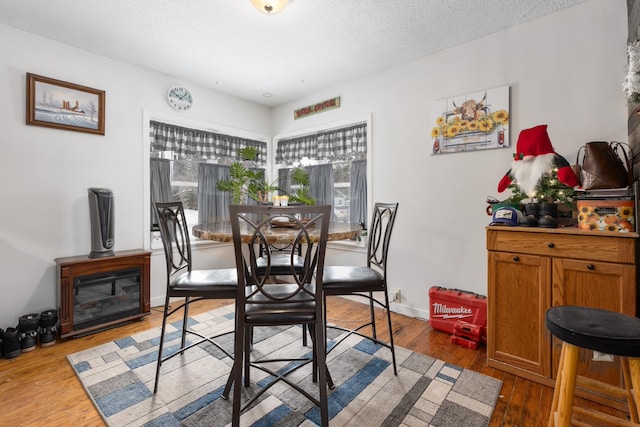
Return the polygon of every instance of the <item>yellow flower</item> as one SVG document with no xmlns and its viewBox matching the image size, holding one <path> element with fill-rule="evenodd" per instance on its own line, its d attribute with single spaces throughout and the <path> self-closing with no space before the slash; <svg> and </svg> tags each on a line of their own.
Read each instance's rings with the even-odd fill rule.
<svg viewBox="0 0 640 427">
<path fill-rule="evenodd" d="M 468 123 L 468 128 L 470 131 L 474 131 L 478 129 L 478 122 L 474 120 Z"/>
<path fill-rule="evenodd" d="M 633 208 L 631 207 L 625 206 L 621 206 L 617 209 L 619 217 L 626 219 L 633 218 Z"/>
<path fill-rule="evenodd" d="M 439 126 L 443 125 L 445 121 L 444 117 L 440 116 L 436 119 L 436 124 Z"/>
<path fill-rule="evenodd" d="M 451 138 L 451 137 L 455 137 L 460 131 L 460 129 L 458 125 L 451 125 L 450 127 L 449 125 L 447 132 L 447 136 Z"/>
<path fill-rule="evenodd" d="M 431 136 L 432 138 L 436 138 L 440 136 L 440 129 L 438 127 L 434 127 L 433 129 L 432 127 Z"/>
<path fill-rule="evenodd" d="M 593 215 L 594 211 L 594 208 L 590 206 L 582 206 L 578 209 L 581 214 L 586 214 L 584 215 L 589 216 Z"/>
<path fill-rule="evenodd" d="M 499 110 L 493 113 L 492 112 L 491 118 L 496 122 L 500 124 L 504 125 L 508 124 L 509 120 L 509 116 L 507 111 L 505 110 Z"/>
<path fill-rule="evenodd" d="M 486 133 L 488 133 L 492 131 L 494 126 L 494 122 L 490 119 L 486 119 L 479 121 L 478 126 L 480 130 Z"/>
<path fill-rule="evenodd" d="M 463 131 L 467 130 L 469 125 L 469 121 L 467 120 L 461 120 L 458 124 L 460 127 L 461 131 Z"/>
</svg>

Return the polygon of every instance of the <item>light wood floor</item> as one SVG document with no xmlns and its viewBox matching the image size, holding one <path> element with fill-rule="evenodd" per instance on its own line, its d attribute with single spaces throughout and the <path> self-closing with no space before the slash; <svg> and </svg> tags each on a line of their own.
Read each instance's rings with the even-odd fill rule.
<svg viewBox="0 0 640 427">
<path fill-rule="evenodd" d="M 66 359 L 66 355 L 161 325 L 161 314 L 155 308 L 150 315 L 139 321 L 87 336 L 63 341 L 46 348 L 37 347 L 34 351 L 22 354 L 14 359 L 0 359 L 0 426 L 105 426 L 100 416 L 89 399 Z M 426 321 L 394 314 L 393 319 L 394 338 L 396 345 L 446 361 L 502 380 L 504 384 L 491 420 L 490 426 L 546 426 L 551 404 L 553 389 L 520 378 L 489 367 L 486 362 L 486 349 L 483 344 L 479 349 L 474 350 L 450 343 L 449 335 L 432 329 Z M 341 298 L 331 298 L 328 303 L 328 317 L 331 322 L 348 325 L 367 316 L 367 306 Z M 192 314 L 230 304 L 232 301 L 207 301 L 196 304 L 191 310 Z M 593 406 L 590 402 L 577 398 L 579 406 Z M 380 337 L 386 336 L 386 329 L 380 328 Z M 383 313 L 379 311 L 380 325 L 382 326 Z"/>
</svg>

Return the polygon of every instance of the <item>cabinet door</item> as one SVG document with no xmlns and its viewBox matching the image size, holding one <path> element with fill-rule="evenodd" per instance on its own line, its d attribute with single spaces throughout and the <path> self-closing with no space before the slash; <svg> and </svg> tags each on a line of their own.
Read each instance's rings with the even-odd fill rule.
<svg viewBox="0 0 640 427">
<path fill-rule="evenodd" d="M 551 303 L 551 261 L 549 257 L 500 252 L 489 252 L 488 269 L 488 313 L 487 346 L 488 358 L 547 377 L 551 374 L 551 364 L 549 338 L 544 322 L 544 316 Z"/>
<path fill-rule="evenodd" d="M 635 265 L 565 259 L 559 258 L 553 260 L 553 305 L 574 305 L 605 309 L 635 316 L 636 298 L 635 275 Z M 596 360 L 592 350 L 581 350 L 578 371 L 579 375 L 609 383 L 617 386 L 621 385 L 621 374 L 618 361 Z M 561 340 L 553 338 L 553 376 L 556 376 L 561 346 Z"/>
</svg>

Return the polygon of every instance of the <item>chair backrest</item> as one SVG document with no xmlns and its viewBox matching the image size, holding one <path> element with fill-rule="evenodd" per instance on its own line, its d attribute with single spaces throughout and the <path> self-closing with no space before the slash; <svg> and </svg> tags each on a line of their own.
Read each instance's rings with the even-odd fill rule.
<svg viewBox="0 0 640 427">
<path fill-rule="evenodd" d="M 371 223 L 369 227 L 368 236 L 367 265 L 369 267 L 374 266 L 379 268 L 386 277 L 387 259 L 390 239 L 394 224 L 399 203 L 375 203 Z"/>
<path fill-rule="evenodd" d="M 154 203 L 156 211 L 166 259 L 167 273 L 169 281 L 174 274 L 184 270 L 191 271 L 192 265 L 192 259 L 189 233 L 182 202 L 158 202 Z"/>
<path fill-rule="evenodd" d="M 323 294 L 321 287 L 329 224 L 331 216 L 331 206 L 300 206 L 290 207 L 229 205 L 238 278 L 238 302 L 240 307 L 246 304 L 277 304 L 281 307 L 287 303 L 320 302 Z M 288 243 L 301 248 L 300 255 L 303 259 L 303 268 L 296 270 L 296 274 L 288 276 L 291 285 L 274 285 L 270 277 L 271 257 L 280 253 L 274 246 Z M 261 257 L 267 264 L 258 269 L 257 260 Z M 293 272 L 296 252 L 292 250 L 290 258 L 292 265 Z M 249 290 L 245 292 L 245 286 L 249 286 Z"/>
</svg>

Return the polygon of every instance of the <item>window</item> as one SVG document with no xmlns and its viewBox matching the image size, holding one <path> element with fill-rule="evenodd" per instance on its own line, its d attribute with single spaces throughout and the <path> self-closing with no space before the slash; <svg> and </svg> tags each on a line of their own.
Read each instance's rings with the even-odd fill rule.
<svg viewBox="0 0 640 427">
<path fill-rule="evenodd" d="M 252 146 L 257 147 L 256 168 L 264 168 L 267 162 L 267 142 L 170 124 L 151 120 L 150 124 L 150 202 L 179 200 L 183 202 L 189 227 L 208 220 L 227 216 L 231 197 L 228 193 L 217 190 L 216 181 L 229 179 L 229 164 L 242 160 L 239 152 L 243 147 Z M 151 209 L 151 230 L 158 229 L 154 210 Z"/>
<path fill-rule="evenodd" d="M 280 180 L 280 187 L 286 192 L 293 192 L 297 187 L 290 181 L 290 171 L 296 167 L 303 167 L 310 175 L 310 193 L 316 200 L 318 204 L 333 204 L 333 221 L 367 224 L 367 173 L 368 121 L 353 124 L 293 137 L 277 139 L 275 143 L 275 164 Z"/>
</svg>

